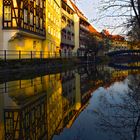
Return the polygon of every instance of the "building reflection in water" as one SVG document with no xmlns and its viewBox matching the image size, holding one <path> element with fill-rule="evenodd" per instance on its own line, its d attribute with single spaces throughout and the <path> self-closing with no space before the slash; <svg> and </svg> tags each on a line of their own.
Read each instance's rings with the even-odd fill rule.
<svg viewBox="0 0 140 140">
<path fill-rule="evenodd" d="M 4 114 L 3 123 L 2 121 L 1 124 L 5 131 L 0 131 L 3 135 L 4 134 L 2 139 L 12 140 L 19 139 L 17 140 L 26 139 L 34 139 L 32 140 L 39 139 L 51 139 L 52 135 L 53 135 L 56 128 L 60 122 L 62 118 L 62 86 L 60 76 L 60 74 L 56 74 L 54 75 L 47 75 L 42 77 L 38 77 L 33 79 L 8 82 L 5 84 L 1 85 L 1 90 L 3 90 L 6 92 L 3 94 L 1 93 L 0 95 L 3 95 L 4 102 L 1 107 L 4 107 L 0 110 Z M 2 123 L 5 125 L 3 127 Z"/>
<path fill-rule="evenodd" d="M 92 92 L 101 86 L 107 87 L 116 81 L 124 79 L 131 72 L 125 71 L 117 71 L 108 69 L 102 65 L 97 67 L 93 66 L 94 67 L 86 68 L 82 67 L 74 70 L 68 71 L 62 73 L 47 75 L 39 77 L 33 78 L 35 79 L 20 80 L 4 83 L 0 85 L 0 130 L 1 136 L 0 134 L 0 139 L 13 140 L 29 139 L 33 140 L 46 139 L 51 140 L 54 134 L 58 135 L 65 127 L 70 128 L 77 117 L 80 113 L 88 104 Z"/>
</svg>

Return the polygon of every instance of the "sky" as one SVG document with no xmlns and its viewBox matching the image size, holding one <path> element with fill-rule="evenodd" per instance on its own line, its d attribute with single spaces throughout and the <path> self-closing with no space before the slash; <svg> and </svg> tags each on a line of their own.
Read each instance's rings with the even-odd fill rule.
<svg viewBox="0 0 140 140">
<path fill-rule="evenodd" d="M 122 35 L 125 34 L 124 28 L 120 27 L 122 28 L 115 28 L 114 30 L 114 27 L 117 27 L 113 25 L 118 25 L 122 23 L 123 19 L 110 18 L 106 18 L 108 17 L 99 20 L 99 16 L 100 17 L 103 15 L 99 9 L 101 8 L 101 0 L 76 0 L 76 4 L 78 7 L 84 14 L 88 19 L 91 24 L 92 22 L 92 24 L 95 28 L 96 29 L 100 32 L 104 29 L 110 30 L 108 31 L 112 34 L 118 34 Z"/>
</svg>

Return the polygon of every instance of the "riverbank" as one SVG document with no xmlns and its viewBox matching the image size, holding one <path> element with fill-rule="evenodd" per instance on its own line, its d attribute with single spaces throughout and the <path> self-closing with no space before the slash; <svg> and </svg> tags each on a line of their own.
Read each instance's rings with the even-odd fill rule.
<svg viewBox="0 0 140 140">
<path fill-rule="evenodd" d="M 61 67 L 61 68 L 65 67 L 63 68 L 70 66 L 70 67 L 75 66 L 75 65 L 80 63 L 80 61 L 76 58 L 55 58 L 53 59 L 39 59 L 27 60 L 29 59 L 21 60 L 9 60 L 5 62 L 6 61 L 1 61 L 0 64 L 0 73 L 5 72 L 13 71 L 17 71 L 18 69 L 18 71 L 23 70 L 33 69 L 35 70 L 43 67 L 47 69 L 51 69 L 55 68 L 56 69 Z"/>
<path fill-rule="evenodd" d="M 47 73 L 55 72 L 59 72 L 70 69 L 76 67 L 80 66 L 82 64 L 86 64 L 88 63 L 89 65 L 96 64 L 102 64 L 107 65 L 110 63 L 118 62 L 121 63 L 126 62 L 127 59 L 127 62 L 132 61 L 140 60 L 139 58 L 129 58 L 115 57 L 111 58 L 107 56 L 99 56 L 101 57 L 96 57 L 96 59 L 95 60 L 91 59 L 88 59 L 88 62 L 87 59 L 83 57 L 84 58 L 79 58 L 75 57 L 71 58 L 59 58 L 37 59 L 27 60 L 29 59 L 16 60 L 0 61 L 0 75 L 4 76 L 8 74 L 9 75 L 14 75 L 18 73 L 22 73 L 23 75 L 27 73 L 29 73 L 31 76 L 34 73 L 39 73 L 40 71 L 49 72 Z"/>
</svg>

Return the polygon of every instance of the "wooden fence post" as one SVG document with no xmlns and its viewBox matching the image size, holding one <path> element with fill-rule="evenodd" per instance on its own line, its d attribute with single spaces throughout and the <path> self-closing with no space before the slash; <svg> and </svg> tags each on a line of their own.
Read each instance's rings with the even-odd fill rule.
<svg viewBox="0 0 140 140">
<path fill-rule="evenodd" d="M 32 59 L 32 50 L 31 52 L 31 61 Z"/>
<path fill-rule="evenodd" d="M 21 51 L 19 51 L 19 60 L 21 60 Z"/>
<path fill-rule="evenodd" d="M 40 51 L 40 59 L 42 59 L 42 51 Z"/>
<path fill-rule="evenodd" d="M 7 53 L 5 49 L 4 51 L 4 59 L 6 62 L 7 59 L 7 55 L 6 57 Z"/>
</svg>

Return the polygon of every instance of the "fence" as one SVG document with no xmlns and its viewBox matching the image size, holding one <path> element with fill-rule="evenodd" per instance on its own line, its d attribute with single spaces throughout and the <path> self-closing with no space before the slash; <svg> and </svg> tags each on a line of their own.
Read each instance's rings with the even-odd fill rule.
<svg viewBox="0 0 140 140">
<path fill-rule="evenodd" d="M 41 51 L 24 51 L 8 50 L 0 50 L 0 60 L 4 60 L 5 61 L 10 60 L 14 60 L 29 59 L 41 59 L 56 58 L 70 58 L 75 57 L 78 55 L 75 53 L 61 53 L 55 52 L 51 53 L 53 52 Z"/>
</svg>

